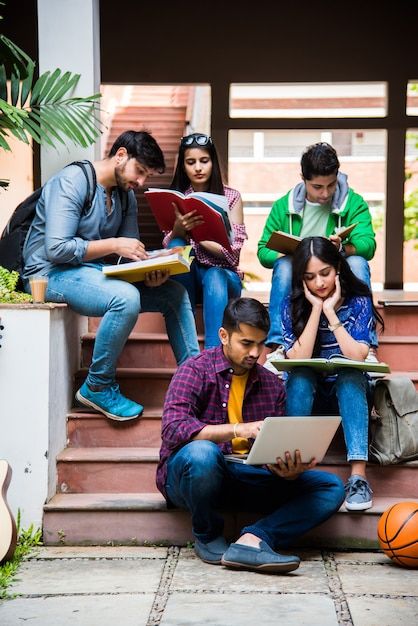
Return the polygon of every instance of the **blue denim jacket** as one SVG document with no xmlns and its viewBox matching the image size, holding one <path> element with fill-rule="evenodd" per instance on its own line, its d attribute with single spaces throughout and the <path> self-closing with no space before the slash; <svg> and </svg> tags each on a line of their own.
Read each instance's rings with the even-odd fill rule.
<svg viewBox="0 0 418 626">
<path fill-rule="evenodd" d="M 115 188 L 112 195 L 112 203 L 110 213 L 106 207 L 106 189 L 98 182 L 92 204 L 87 213 L 83 214 L 83 208 L 87 193 L 87 180 L 79 166 L 68 166 L 50 179 L 44 186 L 36 208 L 36 215 L 28 233 L 23 252 L 24 264 L 23 278 L 26 279 L 33 274 L 47 275 L 58 264 L 82 265 L 89 241 L 117 237 L 126 237 L 139 238 L 137 218 L 137 204 L 133 190 L 129 192 L 128 211 L 123 219 L 119 194 Z"/>
</svg>

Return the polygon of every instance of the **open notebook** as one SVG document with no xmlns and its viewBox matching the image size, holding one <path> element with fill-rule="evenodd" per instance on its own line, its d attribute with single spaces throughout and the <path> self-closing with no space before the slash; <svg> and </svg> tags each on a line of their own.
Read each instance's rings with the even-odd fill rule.
<svg viewBox="0 0 418 626">
<path fill-rule="evenodd" d="M 301 452 L 302 462 L 308 462 L 313 458 L 321 462 L 341 421 L 341 416 L 270 416 L 265 418 L 261 428 L 248 455 L 238 454 L 228 454 L 224 456 L 227 461 L 258 465 L 270 463 L 276 463 L 276 458 L 281 457 L 284 461 L 286 450 L 294 456 L 294 452 L 297 448 Z"/>
</svg>

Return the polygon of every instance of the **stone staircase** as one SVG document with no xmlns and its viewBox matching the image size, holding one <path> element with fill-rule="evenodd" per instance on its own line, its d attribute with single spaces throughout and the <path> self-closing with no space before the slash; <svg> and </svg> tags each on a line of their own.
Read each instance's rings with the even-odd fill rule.
<svg viewBox="0 0 418 626">
<path fill-rule="evenodd" d="M 175 362 L 166 335 L 162 316 L 145 312 L 140 317 L 119 360 L 118 377 L 122 392 L 146 406 L 142 419 L 124 424 L 115 423 L 85 409 L 75 408 L 67 415 L 67 446 L 57 457 L 57 493 L 44 507 L 43 537 L 45 545 L 140 544 L 184 544 L 192 539 L 189 513 L 174 509 L 169 510 L 155 485 L 155 474 L 160 442 L 160 422 L 165 393 L 175 369 Z M 303 539 L 302 545 L 356 548 L 377 546 L 376 527 L 379 516 L 390 504 L 403 499 L 418 499 L 418 461 L 397 466 L 383 467 L 369 464 L 368 472 L 374 491 L 374 508 L 362 514 L 350 513 L 343 509 Z M 415 327 L 418 310 L 418 298 L 415 305 L 379 305 L 387 327 L 380 341 L 379 358 L 391 364 L 392 375 L 406 373 L 418 387 L 418 342 Z M 345 457 L 342 434 L 339 430 L 321 467 L 346 479 L 349 472 Z M 89 333 L 83 338 L 82 367 L 75 375 L 75 389 L 79 386 L 86 374 L 98 321 L 92 318 L 89 322 Z M 226 534 L 231 537 L 252 517 L 244 513 L 226 514 Z M 197 316 L 198 329 L 202 328 L 201 317 Z"/>
</svg>

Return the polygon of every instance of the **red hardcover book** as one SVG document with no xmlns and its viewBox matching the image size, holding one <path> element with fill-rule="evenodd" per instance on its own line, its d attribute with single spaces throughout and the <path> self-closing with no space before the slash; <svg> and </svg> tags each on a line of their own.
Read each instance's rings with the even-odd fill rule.
<svg viewBox="0 0 418 626">
<path fill-rule="evenodd" d="M 222 195 L 206 192 L 195 192 L 186 196 L 179 191 L 167 189 L 150 188 L 145 194 L 158 225 L 162 231 L 169 231 L 173 228 L 175 217 L 174 203 L 183 215 L 194 210 L 203 217 L 204 223 L 191 230 L 191 235 L 194 241 L 198 242 L 205 241 L 213 241 L 218 243 L 229 250 L 233 239 L 233 233 L 228 215 L 229 210 L 227 198 Z"/>
</svg>

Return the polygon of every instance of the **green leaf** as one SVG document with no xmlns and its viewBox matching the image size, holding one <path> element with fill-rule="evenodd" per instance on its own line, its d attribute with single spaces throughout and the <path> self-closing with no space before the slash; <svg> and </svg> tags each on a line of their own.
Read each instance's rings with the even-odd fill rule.
<svg viewBox="0 0 418 626">
<path fill-rule="evenodd" d="M 11 76 L 11 90 L 10 99 L 13 106 L 17 105 L 19 99 L 20 87 L 21 82 L 20 79 L 20 74 L 17 66 L 15 66 Z"/>
</svg>

